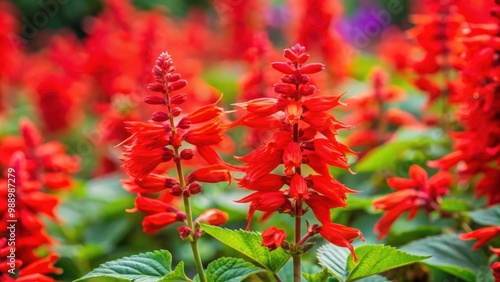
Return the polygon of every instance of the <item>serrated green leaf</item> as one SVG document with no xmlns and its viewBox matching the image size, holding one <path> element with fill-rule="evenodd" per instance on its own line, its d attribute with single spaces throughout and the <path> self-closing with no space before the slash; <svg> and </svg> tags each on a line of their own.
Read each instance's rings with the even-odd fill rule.
<svg viewBox="0 0 500 282">
<path fill-rule="evenodd" d="M 415 240 L 421 239 L 428 236 L 438 235 L 442 233 L 442 228 L 435 226 L 424 225 L 416 228 L 398 233 L 394 233 L 390 235 L 385 244 L 397 247 L 402 245 L 407 244 Z"/>
<path fill-rule="evenodd" d="M 208 281 L 213 282 L 239 282 L 251 275 L 257 273 L 265 271 L 264 269 L 256 267 L 256 266 L 249 262 L 247 262 L 241 259 L 229 257 L 224 257 L 216 260 L 212 262 L 207 266 L 206 273 L 206 277 Z M 197 276 L 196 279 L 200 279 Z"/>
<path fill-rule="evenodd" d="M 180 282 L 189 281 L 189 280 L 185 273 L 184 268 L 184 262 L 181 261 L 174 269 L 174 270 L 169 273 L 161 278 L 158 282 Z"/>
<path fill-rule="evenodd" d="M 492 271 L 491 267 L 488 265 L 484 265 L 484 266 L 480 268 L 476 275 L 476 281 L 479 282 L 494 282 L 495 280 Z"/>
<path fill-rule="evenodd" d="M 450 212 L 462 212 L 467 211 L 469 210 L 469 206 L 468 202 L 462 199 L 447 197 L 449 198 L 444 198 L 440 204 L 441 209 Z"/>
<path fill-rule="evenodd" d="M 360 282 L 391 282 L 386 277 L 379 275 L 374 275 L 358 280 Z"/>
<path fill-rule="evenodd" d="M 495 226 L 500 225 L 500 205 L 496 205 L 490 207 L 486 209 L 483 209 L 470 212 L 468 214 L 473 221 L 480 224 L 488 226 Z"/>
<path fill-rule="evenodd" d="M 460 240 L 457 235 L 440 235 L 438 236 L 433 236 L 418 240 L 404 246 L 401 249 L 410 253 L 418 255 L 432 255 L 432 257 L 422 262 L 427 265 L 433 266 L 446 272 L 456 276 L 466 281 L 475 282 L 475 274 L 479 271 L 482 266 L 487 264 L 487 259 L 484 253 L 477 251 L 472 251 L 471 248 L 474 242 Z"/>
<path fill-rule="evenodd" d="M 323 282 L 327 281 L 328 277 L 328 271 L 325 267 L 321 272 L 313 274 L 307 273 L 302 273 L 302 275 L 307 281 L 308 282 Z"/>
<path fill-rule="evenodd" d="M 355 252 L 358 258 L 358 262 L 354 262 L 351 255 L 347 262 L 347 268 L 349 275 L 346 281 L 353 281 L 376 274 L 380 273 L 399 267 L 417 262 L 427 258 L 430 256 L 420 256 L 409 254 L 390 246 L 378 245 L 364 245 L 355 249 Z"/>
<path fill-rule="evenodd" d="M 288 254 L 281 248 L 271 251 L 266 247 L 261 246 L 262 242 L 262 239 L 259 233 L 240 230 L 231 230 L 214 226 L 202 224 L 202 229 L 211 236 L 230 247 L 254 260 L 259 265 L 275 274 L 288 260 L 291 256 Z"/>
<path fill-rule="evenodd" d="M 414 141 L 404 140 L 406 141 L 401 141 L 386 143 L 370 151 L 364 156 L 362 160 L 355 165 L 355 172 L 365 172 L 378 171 L 382 167 L 390 167 L 396 162 L 398 158 L 405 150 L 409 148 Z"/>
<path fill-rule="evenodd" d="M 90 278 L 114 278 L 127 281 L 142 282 L 154 282 L 158 281 L 171 272 L 171 266 L 172 258 L 170 253 L 165 250 L 156 250 L 156 251 L 144 253 L 104 263 L 97 268 L 75 281 L 83 281 Z"/>
<path fill-rule="evenodd" d="M 340 281 L 346 281 L 348 274 L 349 274 L 346 267 L 347 263 L 347 259 L 349 255 L 349 249 L 337 247 L 331 244 L 326 245 L 322 246 L 318 249 L 317 255 L 320 265 L 324 266 L 332 275 Z"/>
</svg>

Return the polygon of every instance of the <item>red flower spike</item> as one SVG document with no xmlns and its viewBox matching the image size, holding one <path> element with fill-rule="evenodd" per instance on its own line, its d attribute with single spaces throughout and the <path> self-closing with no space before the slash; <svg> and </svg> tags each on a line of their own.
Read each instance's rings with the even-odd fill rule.
<svg viewBox="0 0 500 282">
<path fill-rule="evenodd" d="M 209 209 L 200 214 L 200 216 L 194 221 L 199 222 L 203 222 L 212 225 L 218 226 L 224 224 L 229 219 L 229 215 L 228 214 L 217 209 Z"/>
<path fill-rule="evenodd" d="M 31 121 L 25 118 L 21 118 L 20 123 L 20 130 L 22 134 L 25 143 L 27 147 L 31 148 L 35 148 L 40 145 L 42 144 L 42 137 L 39 131 L 38 130 Z"/>
<path fill-rule="evenodd" d="M 265 229 L 262 234 L 263 241 L 261 245 L 269 248 L 270 252 L 276 249 L 281 246 L 281 244 L 285 241 L 286 237 L 286 234 L 284 230 L 278 229 L 276 227 L 272 226 Z"/>
<path fill-rule="evenodd" d="M 172 224 L 176 222 L 183 222 L 185 219 L 185 214 L 178 212 L 179 213 L 169 212 L 164 212 L 162 213 L 158 213 L 146 216 L 143 221 L 142 224 L 144 232 L 149 233 L 147 234 L 152 234 L 167 226 Z"/>
<path fill-rule="evenodd" d="M 474 231 L 459 235 L 459 238 L 463 240 L 471 240 L 475 239 L 478 241 L 473 245 L 472 249 L 477 249 L 499 235 L 500 233 L 500 226 L 494 226 L 490 227 L 486 227 L 478 229 Z"/>
</svg>

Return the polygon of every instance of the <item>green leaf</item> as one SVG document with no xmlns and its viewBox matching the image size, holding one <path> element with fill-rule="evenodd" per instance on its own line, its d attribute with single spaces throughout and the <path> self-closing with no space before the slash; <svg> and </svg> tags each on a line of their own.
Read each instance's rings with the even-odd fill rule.
<svg viewBox="0 0 500 282">
<path fill-rule="evenodd" d="M 184 262 L 181 261 L 175 268 L 174 270 L 161 278 L 162 279 L 157 282 L 176 282 L 187 281 L 189 280 L 185 273 L 184 268 Z"/>
<path fill-rule="evenodd" d="M 202 224 L 202 229 L 211 236 L 230 247 L 254 260 L 259 265 L 275 274 L 288 260 L 291 256 L 285 252 L 281 247 L 273 251 L 271 251 L 266 247 L 261 246 L 262 242 L 262 239 L 259 233 L 240 230 L 231 230 L 214 226 Z"/>
<path fill-rule="evenodd" d="M 386 277 L 379 275 L 374 275 L 358 280 L 360 282 L 391 282 Z"/>
<path fill-rule="evenodd" d="M 251 275 L 257 273 L 265 271 L 264 269 L 256 267 L 251 263 L 245 261 L 241 259 L 229 257 L 224 257 L 216 260 L 212 262 L 207 266 L 206 275 L 207 280 L 211 282 L 239 282 Z M 198 275 L 195 279 L 195 281 L 199 281 Z"/>
<path fill-rule="evenodd" d="M 442 209 L 449 212 L 461 212 L 468 211 L 469 209 L 469 205 L 466 200 L 456 198 L 452 198 L 448 197 L 443 199 L 440 205 L 441 209 Z"/>
<path fill-rule="evenodd" d="M 476 281 L 479 282 L 494 282 L 495 280 L 492 271 L 491 267 L 488 265 L 484 265 L 484 266 L 480 268 L 476 275 Z"/>
<path fill-rule="evenodd" d="M 401 141 L 386 143 L 370 151 L 363 157 L 361 161 L 357 163 L 354 170 L 357 172 L 365 172 L 378 171 L 382 167 L 389 167 L 393 165 L 401 154 L 412 145 L 414 141 L 408 140 L 404 140 L 406 141 Z"/>
<path fill-rule="evenodd" d="M 402 247 L 402 250 L 418 255 L 432 255 L 432 257 L 422 262 L 427 265 L 429 265 L 456 276 L 466 281 L 475 282 L 475 274 L 479 271 L 482 266 L 487 264 L 487 258 L 484 253 L 477 251 L 472 251 L 471 248 L 474 242 L 460 240 L 457 235 L 440 235 L 438 236 L 433 236 L 415 241 Z"/>
<path fill-rule="evenodd" d="M 171 272 L 171 266 L 172 258 L 170 253 L 165 250 L 157 250 L 152 252 L 144 253 L 104 263 L 89 273 L 74 281 L 83 281 L 90 278 L 115 278 L 121 280 L 139 282 L 153 282 L 160 281 L 160 279 Z"/>
<path fill-rule="evenodd" d="M 323 282 L 327 281 L 328 277 L 328 271 L 326 268 L 321 271 L 321 272 L 313 274 L 306 273 L 302 273 L 302 275 L 307 281 L 308 282 Z"/>
<path fill-rule="evenodd" d="M 359 261 L 355 263 L 351 256 L 347 263 L 347 270 L 349 271 L 349 275 L 347 281 L 354 281 L 369 276 L 387 271 L 399 267 L 414 263 L 428 258 L 430 256 L 418 256 L 409 254 L 390 246 L 378 245 L 365 245 L 354 249 Z"/>
<path fill-rule="evenodd" d="M 349 274 L 346 267 L 347 263 L 347 259 L 349 255 L 349 251 L 347 248 L 343 248 L 337 247 L 331 244 L 327 244 L 322 246 L 318 250 L 317 255 L 320 265 L 324 266 L 332 275 L 340 281 L 346 281 L 348 274 Z"/>
<path fill-rule="evenodd" d="M 480 224 L 488 226 L 495 226 L 500 225 L 500 205 L 496 205 L 490 207 L 486 209 L 477 210 L 472 212 L 467 213 L 473 221 Z"/>
<path fill-rule="evenodd" d="M 392 233 L 388 238 L 385 244 L 397 247 L 402 245 L 407 244 L 415 240 L 421 239 L 429 236 L 438 235 L 442 233 L 442 228 L 435 226 L 423 225 L 416 228 L 398 233 Z"/>
</svg>

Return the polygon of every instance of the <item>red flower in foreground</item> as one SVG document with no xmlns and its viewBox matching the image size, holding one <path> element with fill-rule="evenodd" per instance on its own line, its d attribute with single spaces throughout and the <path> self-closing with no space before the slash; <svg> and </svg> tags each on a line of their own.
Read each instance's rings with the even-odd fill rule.
<svg viewBox="0 0 500 282">
<path fill-rule="evenodd" d="M 427 172 L 421 167 L 417 165 L 412 165 L 409 170 L 410 179 L 404 178 L 389 178 L 387 182 L 391 188 L 399 191 L 387 195 L 377 199 L 373 202 L 373 207 L 377 210 L 382 210 L 386 212 L 375 226 L 375 230 L 378 234 L 379 239 L 385 237 L 393 223 L 405 212 L 409 212 L 409 220 L 415 217 L 420 208 L 424 208 L 428 212 L 434 210 L 440 197 L 448 193 L 448 189 L 451 182 L 451 175 L 446 172 L 440 172 L 428 179 Z"/>
<path fill-rule="evenodd" d="M 197 182 L 217 183 L 223 181 L 231 182 L 231 176 L 225 164 L 210 146 L 219 144 L 222 140 L 222 132 L 226 127 L 220 123 L 220 118 L 225 112 L 214 104 L 207 105 L 183 115 L 181 105 L 187 101 L 187 94 L 173 94 L 187 85 L 187 81 L 182 79 L 180 74 L 175 72 L 176 69 L 169 54 L 165 52 L 160 54 L 152 70 L 155 81 L 148 86 L 149 90 L 160 93 L 160 95 L 152 95 L 144 97 L 144 102 L 151 105 L 163 106 L 164 110 L 157 111 L 153 113 L 150 120 L 146 122 L 132 121 L 124 123 L 131 135 L 120 144 L 124 147 L 122 160 L 124 169 L 130 177 L 122 182 L 124 189 L 130 192 L 138 194 L 135 203 L 136 208 L 129 211 L 140 211 L 146 214 L 142 224 L 145 232 L 150 234 L 176 222 L 186 222 L 190 227 L 179 228 L 182 238 L 188 238 L 191 233 L 198 234 L 194 228 L 191 215 L 187 215 L 178 209 L 177 197 L 187 198 L 202 191 L 202 186 Z M 227 214 L 208 209 L 198 220 L 214 224 L 221 224 L 227 220 Z M 184 176 L 182 163 L 193 159 L 195 154 L 199 154 L 209 165 L 203 166 Z M 174 162 L 177 172 L 177 177 L 168 177 L 162 174 L 165 170 L 158 167 L 161 163 Z M 159 200 L 145 196 L 147 194 L 161 192 Z M 190 143 L 195 148 L 183 148 L 184 142 Z"/>
<path fill-rule="evenodd" d="M 245 175 L 238 183 L 241 187 L 254 191 L 254 193 L 235 202 L 250 203 L 247 229 L 250 228 L 253 216 L 256 211 L 263 211 L 263 220 L 276 211 L 289 214 L 300 219 L 305 211 L 303 204 L 307 204 L 321 223 L 328 226 L 323 233 L 330 242 L 354 251 L 350 244 L 354 239 L 341 232 L 332 232 L 331 225 L 330 209 L 346 206 L 346 193 L 355 193 L 330 176 L 328 165 L 350 170 L 346 155 L 353 151 L 336 140 L 337 131 L 349 127 L 337 120 L 328 111 L 341 104 L 339 96 L 316 95 L 317 89 L 310 81 L 309 75 L 324 70 L 324 65 L 319 63 L 307 63 L 309 56 L 302 45 L 298 44 L 284 51 L 287 62 L 275 62 L 270 65 L 283 74 L 281 82 L 274 85 L 274 91 L 278 94 L 278 98 L 259 98 L 235 105 L 245 112 L 230 127 L 242 125 L 268 132 L 270 137 L 267 141 L 248 154 L 237 159 L 245 163 L 243 167 Z M 265 231 L 264 243 L 271 248 L 276 248 L 283 235 L 273 238 L 275 229 L 270 228 Z M 317 174 L 303 175 L 302 166 L 307 165 Z M 272 172 L 281 165 L 284 167 L 282 174 Z M 300 238 L 295 235 L 295 243 L 301 245 L 305 242 L 298 243 Z"/>
<path fill-rule="evenodd" d="M 272 226 L 267 228 L 266 228 L 261 235 L 263 239 L 262 246 L 265 246 L 269 248 L 269 250 L 274 250 L 280 246 L 284 242 L 286 238 L 286 234 L 284 230 L 277 229 L 276 227 Z"/>
<path fill-rule="evenodd" d="M 472 249 L 477 249 L 499 235 L 500 233 L 500 226 L 493 226 L 491 227 L 486 227 L 475 230 L 474 231 L 459 235 L 459 238 L 463 240 L 472 240 L 474 239 L 478 241 L 473 245 Z"/>
<path fill-rule="evenodd" d="M 350 251 L 353 257 L 354 261 L 358 260 L 354 251 L 354 247 L 350 244 L 357 238 L 359 238 L 364 241 L 365 240 L 360 231 L 357 229 L 334 223 L 328 223 L 323 225 L 320 230 L 320 234 L 326 239 L 333 244 L 337 246 L 349 248 Z"/>
</svg>

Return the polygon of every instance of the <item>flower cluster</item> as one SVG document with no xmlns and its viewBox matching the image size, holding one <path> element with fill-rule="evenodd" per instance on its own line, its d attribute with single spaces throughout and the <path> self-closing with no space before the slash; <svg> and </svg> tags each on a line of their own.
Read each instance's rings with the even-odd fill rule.
<svg viewBox="0 0 500 282">
<path fill-rule="evenodd" d="M 64 146 L 57 142 L 42 143 L 41 134 L 29 120 L 23 119 L 21 123 L 22 138 L 12 137 L 6 137 L 0 140 L 1 156 L 0 166 L 5 169 L 4 178 L 0 179 L 0 198 L 3 204 L 0 213 L 2 234 L 0 238 L 0 250 L 4 260 L 14 247 L 15 249 L 15 258 L 1 261 L 0 266 L 2 281 L 56 281 L 47 274 L 58 274 L 62 271 L 53 265 L 60 256 L 49 248 L 54 241 L 46 232 L 45 224 L 39 216 L 44 215 L 55 221 L 59 220 L 54 212 L 60 201 L 58 197 L 46 193 L 46 189 L 66 189 L 72 186 L 71 174 L 79 170 L 79 160 L 66 154 Z M 41 248 L 46 249 L 47 255 L 41 257 L 39 252 Z M 15 277 L 9 270 L 15 268 Z M 14 238 L 11 234 L 15 234 Z"/>
<path fill-rule="evenodd" d="M 373 207 L 377 210 L 383 210 L 385 213 L 380 220 L 374 227 L 379 239 L 385 237 L 388 233 L 393 223 L 405 212 L 409 212 L 409 219 L 413 219 L 421 208 L 428 212 L 434 211 L 439 205 L 441 197 L 449 192 L 449 187 L 451 183 L 451 175 L 446 172 L 440 172 L 429 178 L 427 172 L 421 167 L 417 165 L 412 165 L 409 170 L 410 179 L 395 177 L 387 179 L 389 186 L 398 191 L 376 199 L 373 203 Z"/>
<path fill-rule="evenodd" d="M 493 239 L 499 237 L 500 233 L 500 226 L 492 226 L 488 227 L 484 227 L 464 234 L 459 235 L 459 238 L 463 240 L 472 240 L 474 239 L 478 241 L 473 245 L 472 249 L 477 249 Z M 495 282 L 500 282 L 500 261 L 495 261 L 491 266 L 495 280 Z M 500 248 L 496 248 L 490 245 L 489 249 L 490 249 L 497 258 L 500 258 Z"/>
<path fill-rule="evenodd" d="M 389 131 L 389 126 L 418 125 L 419 121 L 412 115 L 395 107 L 389 108 L 388 104 L 400 101 L 405 98 L 405 94 L 402 89 L 389 85 L 389 75 L 379 68 L 374 68 L 371 73 L 371 80 L 372 86 L 369 91 L 346 100 L 346 102 L 352 110 L 345 118 L 346 123 L 352 124 L 356 124 L 356 130 L 348 137 L 346 141 L 349 146 L 356 147 L 362 146 L 366 151 L 375 147 L 388 140 L 392 135 Z"/>
<path fill-rule="evenodd" d="M 416 14 L 412 15 L 411 20 L 416 25 L 410 32 L 410 36 L 414 38 L 423 51 L 423 58 L 413 64 L 413 68 L 419 76 L 415 83 L 417 87 L 428 94 L 428 102 L 431 103 L 440 97 L 444 97 L 448 100 L 448 95 L 455 95 L 457 88 L 457 81 L 452 81 L 450 72 L 460 67 L 462 62 L 458 55 L 462 52 L 464 47 L 457 39 L 461 33 L 463 26 L 464 19 L 461 15 L 457 13 L 457 8 L 453 0 L 436 1 L 430 0 L 423 1 L 424 11 L 420 14 Z M 438 73 L 442 73 L 445 79 L 445 85 L 440 85 L 433 77 Z"/>
<path fill-rule="evenodd" d="M 500 82 L 499 78 L 500 66 L 499 61 L 500 47 L 496 44 L 489 43 L 499 41 L 499 24 L 500 16 L 498 12 L 499 4 L 491 4 L 491 13 L 494 18 L 494 22 L 481 24 L 469 24 L 469 32 L 463 40 L 466 46 L 465 59 L 469 62 L 462 72 L 462 79 L 466 85 L 461 93 L 458 101 L 459 109 L 458 115 L 465 131 L 454 133 L 452 137 L 454 142 L 453 152 L 438 160 L 430 162 L 428 165 L 446 170 L 456 166 L 461 177 L 467 181 L 479 174 L 484 175 L 474 186 L 476 197 L 485 196 L 489 205 L 500 203 L 500 194 L 497 187 L 500 180 L 500 114 Z"/>
<path fill-rule="evenodd" d="M 328 165 L 334 166 L 350 170 L 345 153 L 352 152 L 349 148 L 336 140 L 337 130 L 349 127 L 334 118 L 327 111 L 340 104 L 339 96 L 316 95 L 317 89 L 310 81 L 309 75 L 322 71 L 325 67 L 319 63 L 307 63 L 309 56 L 302 45 L 298 44 L 284 51 L 287 62 L 272 62 L 272 67 L 284 74 L 280 83 L 275 84 L 274 91 L 278 94 L 278 98 L 260 98 L 235 105 L 245 111 L 231 126 L 241 125 L 268 130 L 273 133 L 267 142 L 248 154 L 238 158 L 244 165 L 245 176 L 239 180 L 238 185 L 255 193 L 236 201 L 240 203 L 250 203 L 247 229 L 251 228 L 251 221 L 256 211 L 264 211 L 263 218 L 270 216 L 273 212 L 288 213 L 299 222 L 306 211 L 303 206 L 304 203 L 308 205 L 322 225 L 322 228 L 312 228 L 311 232 L 319 233 L 329 241 L 336 245 L 349 248 L 355 258 L 354 250 L 351 244 L 356 237 L 363 239 L 360 230 L 332 223 L 329 209 L 346 206 L 346 194 L 356 192 L 349 189 L 332 177 L 329 172 Z M 264 232 L 264 244 L 273 249 L 283 242 L 285 237 L 284 232 L 271 228 Z M 302 164 L 307 164 L 315 173 L 304 175 L 305 169 Z M 272 173 L 275 169 L 282 165 L 284 169 L 283 173 Z M 300 238 L 295 237 L 297 244 Z"/>
<path fill-rule="evenodd" d="M 154 112 L 147 122 L 134 121 L 126 122 L 126 128 L 132 135 L 121 143 L 124 147 L 122 160 L 124 169 L 130 177 L 123 182 L 124 189 L 137 194 L 134 211 L 141 211 L 146 215 L 143 221 L 144 232 L 153 233 L 175 222 L 187 222 L 189 226 L 180 228 L 181 237 L 185 238 L 194 232 L 190 216 L 190 211 L 183 212 L 178 208 L 176 197 L 182 196 L 185 200 L 192 195 L 200 193 L 202 188 L 199 182 L 214 183 L 231 180 L 231 175 L 222 161 L 210 146 L 219 144 L 222 140 L 222 133 L 225 127 L 219 120 L 225 111 L 213 104 L 207 105 L 188 114 L 183 114 L 181 106 L 187 101 L 187 95 L 183 93 L 173 94 L 187 85 L 187 81 L 181 78 L 180 74 L 175 72 L 175 67 L 170 55 L 164 51 L 158 58 L 152 70 L 155 81 L 147 86 L 151 91 L 160 93 L 160 95 L 149 95 L 144 98 L 145 103 L 156 106 L 163 106 L 164 109 Z M 185 177 L 181 163 L 190 161 L 196 153 L 204 159 L 209 165 L 195 170 Z M 203 213 L 197 221 L 207 221 L 211 223 L 222 224 L 228 215 L 219 211 L 211 210 L 208 215 Z M 177 177 L 170 177 L 164 174 L 165 168 L 160 165 L 173 161 L 177 170 Z M 151 194 L 161 192 L 158 199 L 150 198 L 147 194 Z M 195 148 L 187 148 L 183 142 L 191 144 Z"/>
</svg>

